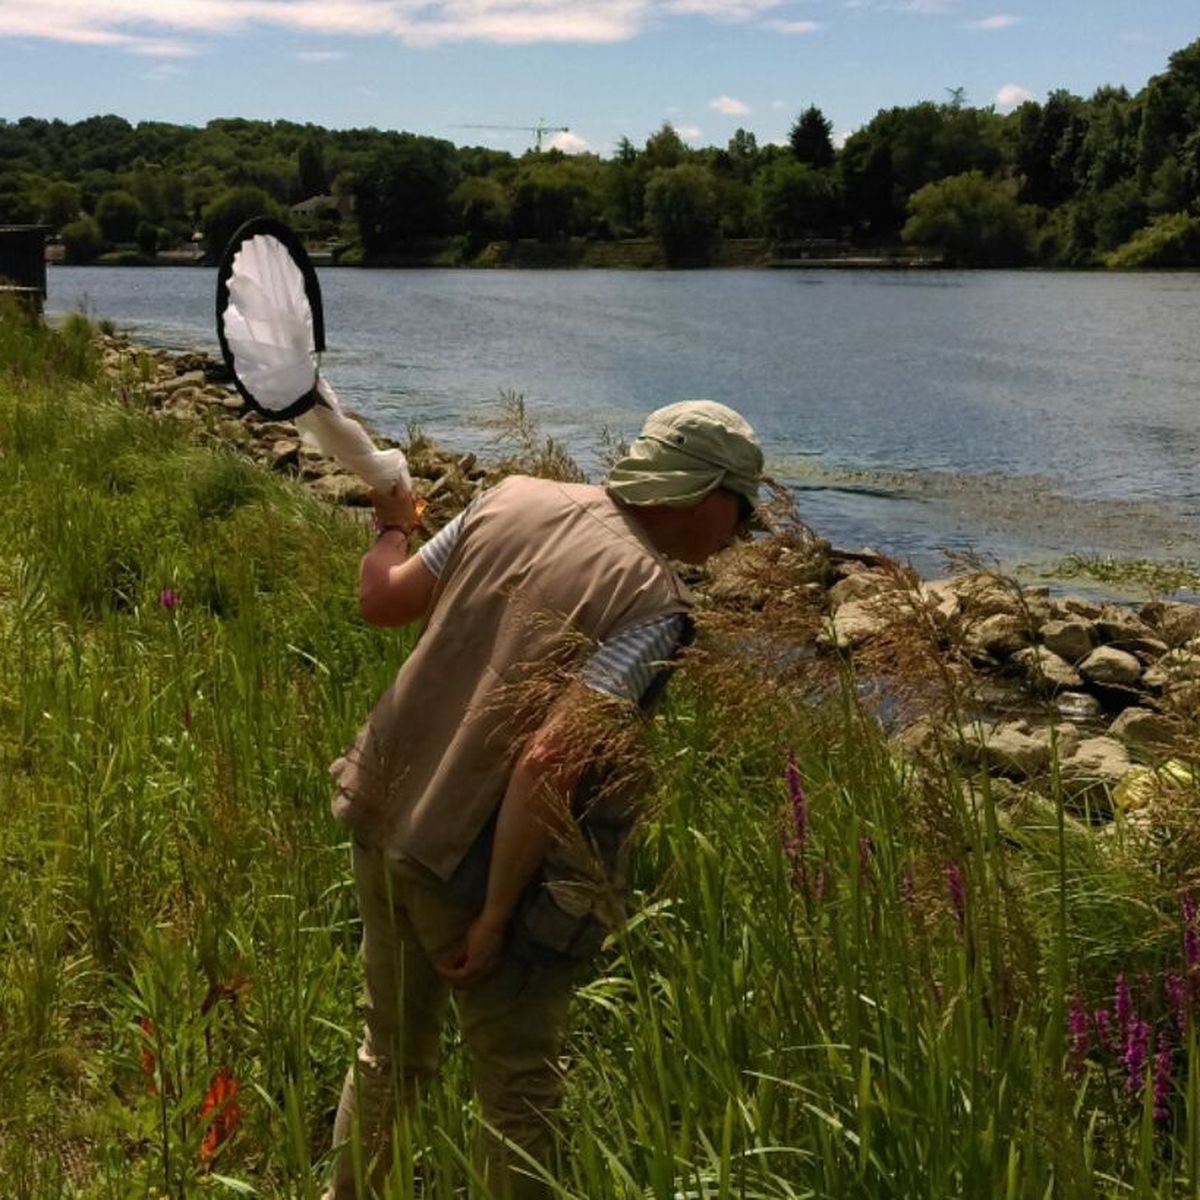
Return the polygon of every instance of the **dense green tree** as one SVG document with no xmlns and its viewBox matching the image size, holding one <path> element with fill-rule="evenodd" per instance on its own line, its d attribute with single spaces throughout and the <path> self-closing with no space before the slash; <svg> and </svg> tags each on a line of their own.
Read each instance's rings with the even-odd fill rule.
<svg viewBox="0 0 1200 1200">
<path fill-rule="evenodd" d="M 644 149 L 639 157 L 646 175 L 659 168 L 670 168 L 680 165 L 687 157 L 688 149 L 673 126 L 670 122 L 664 122 L 660 128 L 648 138 Z"/>
<path fill-rule="evenodd" d="M 788 138 L 792 154 L 797 162 L 819 168 L 832 166 L 835 156 L 832 140 L 832 124 L 816 105 L 810 105 L 799 116 L 791 127 Z"/>
<path fill-rule="evenodd" d="M 1104 191 L 1130 172 L 1135 156 L 1138 115 L 1125 88 L 1107 88 L 1098 89 L 1086 106 L 1087 120 L 1075 171 L 1075 182 L 1096 192 Z"/>
<path fill-rule="evenodd" d="M 467 249 L 470 256 L 479 253 L 489 242 L 507 237 L 509 233 L 512 210 L 511 202 L 505 188 L 495 179 L 489 176 L 469 176 L 458 185 L 450 197 L 450 204 L 455 211 L 461 228 L 467 239 Z"/>
<path fill-rule="evenodd" d="M 206 261 L 211 264 L 218 263 L 227 243 L 240 226 L 253 217 L 282 215 L 276 202 L 261 189 L 243 186 L 226 190 L 206 207 L 203 214 L 203 229 L 205 240 Z"/>
<path fill-rule="evenodd" d="M 1082 100 L 1065 90 L 1052 92 L 1044 106 L 1031 101 L 1018 109 L 1019 133 L 1016 167 L 1022 181 L 1020 197 L 1023 201 L 1045 207 L 1054 207 L 1065 202 L 1075 195 L 1079 187 L 1076 158 L 1086 134 Z"/>
<path fill-rule="evenodd" d="M 363 245 L 369 255 L 386 254 L 389 250 L 446 233 L 449 227 L 449 198 L 459 181 L 460 173 L 455 148 L 447 141 L 402 133 L 390 138 L 386 147 L 379 151 L 358 179 L 357 213 Z"/>
<path fill-rule="evenodd" d="M 1096 211 L 1094 229 L 1095 250 L 1104 253 L 1114 250 L 1123 244 L 1145 224 L 1148 215 L 1146 202 L 1133 178 L 1126 178 L 1116 183 L 1105 192 L 1096 197 Z"/>
<path fill-rule="evenodd" d="M 1200 127 L 1200 39 L 1170 56 L 1167 71 L 1151 78 L 1141 95 L 1141 120 L 1137 145 L 1137 163 L 1138 181 L 1144 187 L 1148 186 L 1156 170 L 1167 157 L 1178 153 L 1186 139 Z"/>
<path fill-rule="evenodd" d="M 105 248 L 100 229 L 94 219 L 85 216 L 64 226 L 61 231 L 61 236 L 66 263 L 74 265 L 83 265 L 93 262 Z"/>
<path fill-rule="evenodd" d="M 143 216 L 142 208 L 135 197 L 124 191 L 111 191 L 101 196 L 95 211 L 95 218 L 105 239 L 112 242 L 124 243 L 134 241 L 137 227 Z"/>
<path fill-rule="evenodd" d="M 830 173 L 799 162 L 785 159 L 771 164 L 760 172 L 756 181 L 756 205 L 762 230 L 767 237 L 777 241 L 788 241 L 807 237 L 828 235 L 836 228 L 838 216 L 837 194 Z"/>
<path fill-rule="evenodd" d="M 871 240 L 894 239 L 904 222 L 908 198 L 927 182 L 973 171 L 991 176 L 1004 165 L 1004 120 L 991 111 L 924 102 L 907 108 L 895 108 L 878 113 L 870 123 L 848 139 L 839 162 L 847 211 L 861 232 Z"/>
<path fill-rule="evenodd" d="M 713 168 L 719 174 L 732 176 L 743 182 L 749 182 L 753 177 L 760 164 L 760 153 L 755 134 L 739 127 L 729 141 L 725 149 L 716 153 L 713 158 Z"/>
<path fill-rule="evenodd" d="M 918 190 L 909 201 L 910 217 L 903 230 L 904 241 L 940 252 L 947 266 L 972 267 L 1016 266 L 1027 261 L 1031 253 L 1033 232 L 1031 211 L 1020 205 L 1012 185 L 987 179 L 981 172 L 974 171 L 930 183 Z"/>
<path fill-rule="evenodd" d="M 512 207 L 512 222 L 515 235 L 520 238 L 534 238 L 545 241 L 582 234 L 588 230 L 598 211 L 598 196 L 593 196 L 587 167 L 578 160 L 559 159 L 549 160 L 535 158 L 521 166 L 514 184 Z"/>
<path fill-rule="evenodd" d="M 142 221 L 138 226 L 136 232 L 136 241 L 139 251 L 148 257 L 153 257 L 159 248 L 159 230 L 152 222 Z"/>
<path fill-rule="evenodd" d="M 61 180 L 56 180 L 46 185 L 42 193 L 41 214 L 41 221 L 55 230 L 59 230 L 65 225 L 78 218 L 82 205 L 82 197 L 80 189 L 77 185 Z"/>
<path fill-rule="evenodd" d="M 651 233 L 659 240 L 668 263 L 675 266 L 693 266 L 708 263 L 717 233 L 716 198 L 710 173 L 700 165 L 684 163 L 677 166 L 658 168 L 652 173 L 646 186 L 645 203 L 646 220 Z"/>
</svg>

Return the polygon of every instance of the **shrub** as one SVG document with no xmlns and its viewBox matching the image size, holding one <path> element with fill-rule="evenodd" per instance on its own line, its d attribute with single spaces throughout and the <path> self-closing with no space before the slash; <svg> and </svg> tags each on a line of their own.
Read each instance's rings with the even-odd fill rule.
<svg viewBox="0 0 1200 1200">
<path fill-rule="evenodd" d="M 1014 187 L 1007 183 L 988 179 L 979 171 L 972 171 L 924 185 L 909 200 L 910 217 L 901 234 L 905 241 L 939 251 L 948 266 L 981 267 L 1000 267 L 1021 265 L 1029 260 L 1032 240 L 1032 210 L 1017 202 Z"/>
<path fill-rule="evenodd" d="M 91 217 L 83 217 L 64 226 L 61 233 L 66 263 L 73 265 L 83 265 L 93 262 L 102 252 L 104 244 L 100 229 Z"/>
<path fill-rule="evenodd" d="M 1176 213 L 1159 217 L 1135 234 L 1123 245 L 1106 257 L 1106 265 L 1116 269 L 1137 269 L 1200 266 L 1200 218 L 1189 217 L 1186 213 Z"/>
</svg>

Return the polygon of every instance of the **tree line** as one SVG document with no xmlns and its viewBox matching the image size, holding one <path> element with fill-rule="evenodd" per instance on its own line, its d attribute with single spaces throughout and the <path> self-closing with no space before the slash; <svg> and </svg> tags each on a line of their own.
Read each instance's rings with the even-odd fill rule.
<svg viewBox="0 0 1200 1200">
<path fill-rule="evenodd" d="M 487 261 L 497 246 L 526 242 L 654 240 L 669 265 L 704 265 L 724 239 L 761 238 L 771 243 L 777 256 L 917 247 L 961 266 L 1200 266 L 1200 44 L 1181 49 L 1137 94 L 1105 86 L 1086 99 L 1061 89 L 1006 114 L 968 104 L 957 88 L 945 100 L 885 109 L 836 148 L 828 118 L 813 104 L 796 116 L 786 145 L 761 145 L 749 130 L 738 129 L 725 146 L 693 149 L 666 123 L 639 146 L 623 138 L 609 157 L 531 151 L 520 155 L 407 133 L 372 129 L 340 131 L 283 121 L 215 120 L 200 128 L 99 116 L 73 124 L 30 117 L 0 123 L 0 223 L 44 222 L 61 237 L 69 261 L 147 261 L 156 251 L 203 243 L 215 254 L 242 219 L 263 211 L 286 215 L 309 239 L 337 244 L 345 262 Z M 298 215 L 291 207 L 316 196 L 325 198 Z"/>
</svg>

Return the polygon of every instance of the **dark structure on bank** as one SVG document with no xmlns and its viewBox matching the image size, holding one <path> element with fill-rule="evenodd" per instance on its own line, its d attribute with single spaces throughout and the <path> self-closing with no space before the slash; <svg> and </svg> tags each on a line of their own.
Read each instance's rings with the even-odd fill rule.
<svg viewBox="0 0 1200 1200">
<path fill-rule="evenodd" d="M 32 310 L 40 313 L 47 295 L 45 253 L 46 226 L 0 225 L 0 295 L 14 295 Z"/>
</svg>

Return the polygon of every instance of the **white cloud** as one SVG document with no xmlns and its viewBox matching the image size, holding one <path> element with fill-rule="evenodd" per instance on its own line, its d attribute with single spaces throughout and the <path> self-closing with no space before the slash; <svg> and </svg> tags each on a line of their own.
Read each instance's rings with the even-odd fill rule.
<svg viewBox="0 0 1200 1200">
<path fill-rule="evenodd" d="M 822 23 L 809 20 L 770 20 L 763 23 L 769 28 L 777 32 L 789 35 L 803 35 L 815 32 L 822 28 Z"/>
<path fill-rule="evenodd" d="M 593 148 L 585 139 L 569 131 L 560 131 L 545 142 L 545 148 L 558 150 L 566 154 L 579 154 L 591 152 Z"/>
<path fill-rule="evenodd" d="M 1035 98 L 1032 93 L 1020 85 L 1009 83 L 1001 87 L 995 96 L 995 103 L 1001 110 L 1010 110 L 1022 104 Z"/>
<path fill-rule="evenodd" d="M 675 125 L 675 131 L 682 140 L 686 142 L 695 142 L 701 137 L 702 131 L 699 127 L 691 126 Z"/>
<path fill-rule="evenodd" d="M 1022 18 L 1017 16 L 1006 14 L 1000 14 L 968 22 L 966 28 L 983 31 L 996 31 L 1009 28 L 1021 22 Z"/>
<path fill-rule="evenodd" d="M 842 150 L 850 137 L 856 130 L 836 131 L 831 138 L 832 144 L 836 150 Z"/>
<path fill-rule="evenodd" d="M 195 36 L 232 37 L 257 27 L 268 27 L 308 36 L 392 37 L 413 46 L 472 40 L 503 44 L 568 42 L 581 43 L 613 43 L 630 39 L 663 18 L 686 16 L 726 22 L 749 22 L 777 9 L 784 0 L 590 0 L 586 5 L 575 0 L 37 0 L 0 0 L 0 37 L 35 38 L 107 47 L 158 57 L 181 57 L 194 51 L 190 43 Z M 791 32 L 804 32 L 808 22 L 780 22 Z"/>
<path fill-rule="evenodd" d="M 669 0 L 665 7 L 669 12 L 685 15 L 701 15 L 724 21 L 746 21 L 778 7 L 783 0 Z"/>
<path fill-rule="evenodd" d="M 719 113 L 730 116 L 745 116 L 750 114 L 751 110 L 749 106 L 740 100 L 726 95 L 722 95 L 710 101 L 708 107 Z"/>
<path fill-rule="evenodd" d="M 960 0 L 843 0 L 843 7 L 850 9 L 863 9 L 873 11 L 888 11 L 909 13 L 921 15 L 946 15 L 956 10 Z"/>
<path fill-rule="evenodd" d="M 318 63 L 338 61 L 346 57 L 345 52 L 332 50 L 311 50 L 297 52 L 295 56 L 296 60 L 305 63 Z"/>
</svg>

